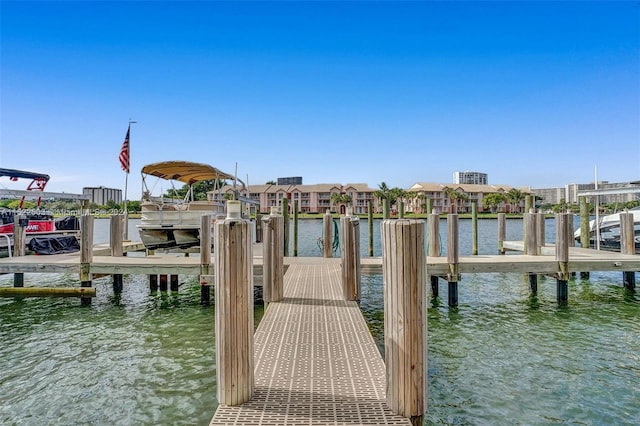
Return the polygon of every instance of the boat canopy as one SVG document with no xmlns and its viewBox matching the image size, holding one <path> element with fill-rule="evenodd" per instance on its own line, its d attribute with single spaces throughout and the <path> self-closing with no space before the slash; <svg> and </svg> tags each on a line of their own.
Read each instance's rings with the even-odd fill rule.
<svg viewBox="0 0 640 426">
<path fill-rule="evenodd" d="M 188 185 L 201 181 L 221 179 L 236 179 L 233 175 L 224 172 L 214 167 L 207 164 L 184 161 L 168 161 L 150 164 L 143 167 L 141 173 L 147 175 L 153 176 L 168 180 L 176 180 Z"/>
<path fill-rule="evenodd" d="M 0 168 L 0 177 L 6 176 L 12 179 L 24 178 L 27 179 L 42 180 L 46 182 L 50 180 L 50 176 L 46 174 L 37 173 L 26 171 L 12 169 Z"/>
</svg>

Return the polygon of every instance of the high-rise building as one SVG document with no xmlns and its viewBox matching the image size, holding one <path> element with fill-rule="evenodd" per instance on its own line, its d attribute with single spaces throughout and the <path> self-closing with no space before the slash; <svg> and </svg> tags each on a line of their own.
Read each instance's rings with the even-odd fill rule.
<svg viewBox="0 0 640 426">
<path fill-rule="evenodd" d="M 282 178 L 278 178 L 277 180 L 277 184 L 280 185 L 300 185 L 304 182 L 302 182 L 302 177 L 284 177 Z"/>
<path fill-rule="evenodd" d="M 102 187 L 83 187 L 83 195 L 90 195 L 90 202 L 95 204 L 102 205 L 106 205 L 110 199 L 116 203 L 122 203 L 122 191 L 118 189 Z"/>
<path fill-rule="evenodd" d="M 458 184 L 471 184 L 488 185 L 488 175 L 485 173 L 469 171 L 462 172 L 454 172 L 453 177 L 453 183 Z"/>
</svg>

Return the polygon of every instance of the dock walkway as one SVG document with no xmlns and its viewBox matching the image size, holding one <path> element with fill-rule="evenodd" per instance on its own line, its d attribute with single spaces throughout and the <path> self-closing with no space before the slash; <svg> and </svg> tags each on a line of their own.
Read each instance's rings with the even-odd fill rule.
<svg viewBox="0 0 640 426">
<path fill-rule="evenodd" d="M 255 393 L 251 400 L 239 406 L 219 406 L 210 425 L 411 425 L 410 420 L 391 413 L 385 401 L 385 366 L 357 303 L 343 300 L 340 284 L 340 259 L 304 258 L 292 262 L 284 277 L 284 298 L 282 302 L 270 303 L 255 333 Z"/>
</svg>

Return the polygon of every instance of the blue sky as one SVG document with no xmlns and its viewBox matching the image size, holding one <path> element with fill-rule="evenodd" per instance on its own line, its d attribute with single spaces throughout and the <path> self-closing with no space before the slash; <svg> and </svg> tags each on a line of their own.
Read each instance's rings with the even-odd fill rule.
<svg viewBox="0 0 640 426">
<path fill-rule="evenodd" d="M 638 2 L 347 2 L 337 1 L 289 2 L 1 1 L 0 112 L 0 167 L 28 170 L 51 174 L 50 191 L 81 192 L 83 185 L 124 188 L 125 176 L 117 160 L 130 118 L 137 121 L 131 132 L 131 173 L 128 178 L 129 199 L 140 197 L 142 165 L 167 159 L 205 162 L 232 173 L 256 185 L 283 176 L 302 176 L 305 183 L 380 183 L 407 188 L 416 182 L 451 183 L 453 171 L 473 170 L 488 173 L 490 183 L 539 188 L 593 181 L 596 165 L 599 179 L 614 182 L 640 179 L 640 6 Z M 16 187 L 1 179 L 2 187 Z"/>
</svg>

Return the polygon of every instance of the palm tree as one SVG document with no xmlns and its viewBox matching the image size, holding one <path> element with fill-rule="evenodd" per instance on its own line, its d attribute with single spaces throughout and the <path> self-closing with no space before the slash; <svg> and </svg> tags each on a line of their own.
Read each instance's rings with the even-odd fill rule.
<svg viewBox="0 0 640 426">
<path fill-rule="evenodd" d="M 526 198 L 526 194 L 519 190 L 515 188 L 510 189 L 505 195 L 506 199 L 510 204 L 515 206 L 516 212 L 517 212 L 519 203 Z"/>
<path fill-rule="evenodd" d="M 464 193 L 465 192 L 460 192 L 455 189 L 450 187 L 445 187 L 445 194 L 447 195 L 451 207 L 450 210 L 451 213 L 458 213 L 458 201 L 461 200 L 467 201 L 469 198 L 468 194 Z"/>
<path fill-rule="evenodd" d="M 336 207 L 336 211 L 338 210 L 337 207 L 341 204 L 350 204 L 352 200 L 352 198 L 350 195 L 336 192 L 335 192 L 331 194 L 331 203 Z"/>
<path fill-rule="evenodd" d="M 506 198 L 504 194 L 496 192 L 490 193 L 485 196 L 483 196 L 482 201 L 483 206 L 490 208 L 491 212 L 494 213 L 496 212 L 497 206 L 504 202 Z"/>
</svg>

